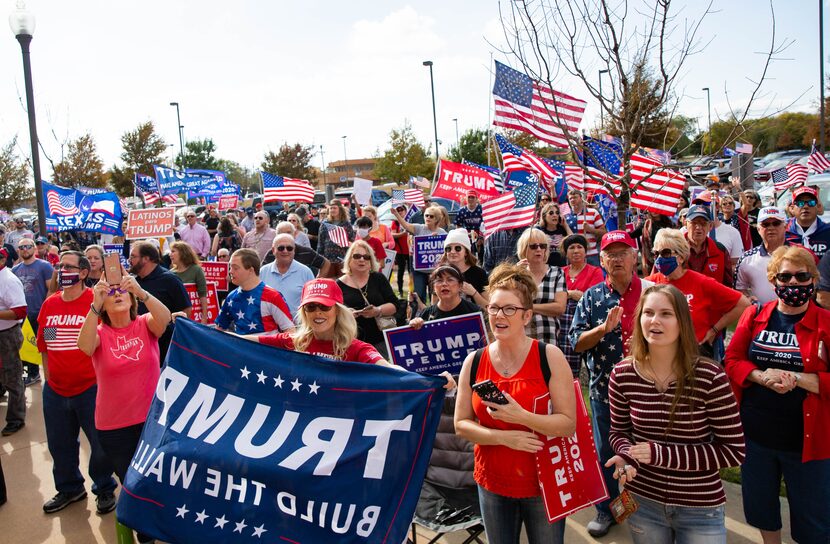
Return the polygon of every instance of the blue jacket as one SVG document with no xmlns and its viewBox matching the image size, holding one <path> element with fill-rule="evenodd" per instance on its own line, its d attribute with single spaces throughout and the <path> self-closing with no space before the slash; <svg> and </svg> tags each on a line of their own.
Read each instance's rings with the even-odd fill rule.
<svg viewBox="0 0 830 544">
<path fill-rule="evenodd" d="M 803 244 L 803 235 L 796 231 L 796 218 L 791 218 L 788 222 L 787 230 L 785 234 L 786 243 L 803 245 L 810 248 L 820 260 L 830 249 L 830 224 L 824 222 L 819 218 L 816 219 L 817 223 L 816 231 L 809 236 L 809 244 Z"/>
</svg>

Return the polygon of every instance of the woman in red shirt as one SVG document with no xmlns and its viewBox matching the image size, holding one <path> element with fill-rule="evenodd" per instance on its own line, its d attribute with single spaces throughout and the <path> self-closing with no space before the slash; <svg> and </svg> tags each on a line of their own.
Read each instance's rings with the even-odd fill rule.
<svg viewBox="0 0 830 544">
<path fill-rule="evenodd" d="M 539 436 L 570 436 L 575 432 L 576 408 L 571 371 L 561 351 L 551 344 L 544 347 L 551 378 L 546 384 L 541 367 L 538 342 L 528 337 L 524 332 L 533 315 L 532 308 L 537 289 L 535 280 L 525 268 L 509 264 L 501 264 L 491 273 L 488 290 L 491 298 L 487 307 L 494 342 L 479 352 L 480 360 L 473 376 L 475 354 L 469 354 L 462 367 L 454 420 L 457 434 L 475 444 L 475 463 L 474 476 L 479 488 L 479 500 L 488 541 L 501 544 L 517 543 L 524 523 L 530 544 L 563 543 L 565 519 L 550 525 L 547 519 L 537 475 L 536 454 L 544 445 Z M 471 380 L 477 382 L 489 380 L 504 394 L 508 404 L 496 404 L 484 401 L 471 390 Z M 548 414 L 546 402 L 543 410 L 534 411 L 534 399 L 549 393 L 552 403 L 552 413 Z"/>
<path fill-rule="evenodd" d="M 588 242 L 584 236 L 576 234 L 566 237 L 562 242 L 562 253 L 566 256 L 568 265 L 562 268 L 565 280 L 567 293 L 567 302 L 565 311 L 559 318 L 560 324 L 557 341 L 557 346 L 562 350 L 571 369 L 574 377 L 578 377 L 581 369 L 582 355 L 574 350 L 569 340 L 568 335 L 577 305 L 582 296 L 584 291 L 604 280 L 603 272 L 600 267 L 589 264 L 586 259 Z"/>
</svg>

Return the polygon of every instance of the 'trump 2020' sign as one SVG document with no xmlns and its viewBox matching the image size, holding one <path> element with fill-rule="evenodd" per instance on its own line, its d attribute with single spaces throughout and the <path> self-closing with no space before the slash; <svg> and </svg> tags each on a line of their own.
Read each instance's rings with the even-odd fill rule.
<svg viewBox="0 0 830 544">
<path fill-rule="evenodd" d="M 441 410 L 444 380 L 372 365 L 340 362 L 260 345 L 179 318 L 143 433 L 130 467 L 118 505 L 118 519 L 125 524 L 161 540 L 180 543 L 240 542 L 379 542 L 398 544 L 405 538 L 419 496 Z"/>
</svg>

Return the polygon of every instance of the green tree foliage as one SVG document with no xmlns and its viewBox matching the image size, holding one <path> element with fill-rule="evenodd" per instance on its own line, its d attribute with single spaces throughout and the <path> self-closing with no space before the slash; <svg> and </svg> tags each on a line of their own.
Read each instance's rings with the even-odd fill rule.
<svg viewBox="0 0 830 544">
<path fill-rule="evenodd" d="M 317 176 L 316 171 L 312 168 L 311 163 L 314 156 L 313 145 L 303 145 L 299 143 L 292 145 L 284 143 L 276 153 L 272 151 L 267 152 L 261 165 L 262 169 L 267 172 L 285 177 L 303 179 L 313 182 Z"/>
<path fill-rule="evenodd" d="M 228 160 L 221 159 L 218 161 L 219 165 L 217 169 L 225 172 L 227 179 L 239 185 L 241 188 L 243 195 L 248 192 L 260 192 L 261 188 L 261 182 L 259 174 L 254 170 L 243 166 L 236 162 Z"/>
<path fill-rule="evenodd" d="M 67 156 L 53 167 L 53 176 L 55 183 L 67 187 L 87 186 L 98 188 L 106 187 L 107 179 L 103 167 L 103 163 L 98 155 L 95 141 L 89 133 L 81 136 L 76 140 L 69 143 Z"/>
<path fill-rule="evenodd" d="M 123 151 L 120 157 L 124 164 L 122 168 L 114 164 L 111 170 L 110 182 L 117 193 L 121 196 L 131 195 L 133 191 L 133 177 L 136 172 L 148 175 L 153 175 L 153 165 L 163 163 L 163 155 L 167 149 L 167 145 L 161 137 L 155 131 L 154 125 L 150 120 L 139 125 L 136 129 L 124 133 L 121 138 Z"/>
<path fill-rule="evenodd" d="M 185 145 L 185 160 L 184 164 L 186 168 L 214 170 L 219 170 L 220 160 L 215 157 L 216 147 L 212 139 L 206 138 L 207 139 L 189 141 Z M 175 163 L 177 167 L 182 168 L 182 161 L 181 152 L 176 156 Z"/>
<path fill-rule="evenodd" d="M 390 133 L 389 147 L 377 159 L 374 172 L 380 180 L 388 182 L 401 182 L 408 180 L 409 176 L 421 176 L 432 179 L 435 169 L 435 161 L 431 155 L 431 146 L 426 148 L 415 138 L 410 122 L 406 121 L 401 129 L 393 129 Z"/>
<path fill-rule="evenodd" d="M 708 152 L 717 153 L 724 147 L 734 147 L 736 142 L 747 142 L 753 144 L 755 155 L 759 156 L 775 151 L 802 148 L 809 149 L 813 138 L 818 134 L 819 115 L 801 112 L 785 112 L 776 116 L 757 119 L 748 119 L 739 125 L 734 118 L 713 122 L 711 131 L 704 139 L 705 146 Z"/>
<path fill-rule="evenodd" d="M 696 119 L 694 118 L 681 115 L 675 115 L 671 122 L 674 130 L 678 136 L 677 138 L 669 148 L 674 156 L 695 155 L 701 155 L 702 139 L 698 133 Z"/>
<path fill-rule="evenodd" d="M 451 147 L 448 153 L 448 160 L 455 162 L 460 162 L 464 159 L 481 164 L 487 164 L 487 152 L 488 138 L 489 134 L 487 130 L 479 128 L 474 128 L 467 131 L 461 135 L 457 146 Z"/>
<path fill-rule="evenodd" d="M 29 186 L 28 171 L 26 164 L 17 157 L 14 150 L 16 146 L 16 137 L 10 143 L 0 149 L 0 210 L 10 211 L 20 206 L 24 202 L 33 198 L 33 189 Z"/>
</svg>

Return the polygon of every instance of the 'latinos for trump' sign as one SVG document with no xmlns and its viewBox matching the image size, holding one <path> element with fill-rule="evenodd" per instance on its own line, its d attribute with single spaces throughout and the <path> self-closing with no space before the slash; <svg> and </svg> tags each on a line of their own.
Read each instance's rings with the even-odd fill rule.
<svg viewBox="0 0 830 544">
<path fill-rule="evenodd" d="M 458 375 L 465 358 L 469 353 L 487 345 L 487 339 L 483 317 L 480 312 L 425 322 L 423 326 L 417 330 L 407 326 L 383 330 L 391 362 L 412 371 L 436 374 L 447 371 L 454 375 Z"/>
<path fill-rule="evenodd" d="M 414 270 L 422 272 L 431 272 L 436 266 L 438 261 L 444 252 L 444 241 L 446 238 L 446 234 L 426 236 L 415 236 L 413 239 L 413 266 Z"/>
<path fill-rule="evenodd" d="M 149 208 L 148 209 L 130 210 L 128 218 L 128 225 L 126 231 L 126 239 L 139 239 L 174 236 L 175 208 Z"/>
<path fill-rule="evenodd" d="M 179 318 L 170 348 L 138 446 L 127 474 L 116 514 L 123 524 L 161 540 L 183 544 L 213 542 L 233 543 L 266 542 L 326 543 L 379 542 L 398 544 L 405 539 L 421 489 L 441 411 L 444 379 L 366 364 L 342 362 L 261 345 Z"/>
</svg>

